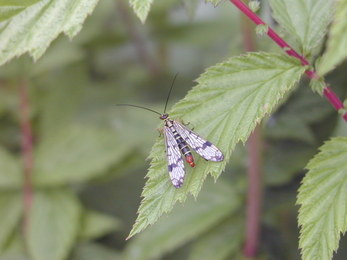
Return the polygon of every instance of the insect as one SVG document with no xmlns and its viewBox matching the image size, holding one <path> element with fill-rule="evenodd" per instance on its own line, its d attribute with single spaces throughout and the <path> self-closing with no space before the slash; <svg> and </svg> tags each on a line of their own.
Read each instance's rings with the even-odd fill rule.
<svg viewBox="0 0 347 260">
<path fill-rule="evenodd" d="M 185 174 L 184 162 L 182 158 L 182 154 L 184 156 L 187 163 L 194 168 L 196 167 L 193 155 L 191 151 L 190 147 L 197 153 L 206 160 L 210 161 L 221 162 L 224 158 L 223 153 L 214 145 L 188 128 L 182 123 L 176 120 L 171 120 L 166 112 L 168 102 L 174 82 L 178 74 L 178 72 L 175 76 L 168 95 L 164 109 L 164 113 L 160 113 L 151 109 L 135 105 L 125 104 L 116 104 L 119 106 L 131 106 L 144 109 L 160 115 L 160 119 L 164 121 L 164 127 L 162 131 L 165 139 L 166 153 L 170 178 L 174 187 L 179 188 L 183 185 Z"/>
</svg>

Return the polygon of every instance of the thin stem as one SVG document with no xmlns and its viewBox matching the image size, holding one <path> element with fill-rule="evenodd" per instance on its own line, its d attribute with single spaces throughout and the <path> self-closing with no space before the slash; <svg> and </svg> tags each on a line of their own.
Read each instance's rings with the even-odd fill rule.
<svg viewBox="0 0 347 260">
<path fill-rule="evenodd" d="M 269 28 L 267 33 L 269 37 L 275 41 L 288 55 L 293 56 L 297 58 L 301 61 L 303 66 L 311 65 L 307 60 L 292 49 L 290 45 L 286 43 L 283 39 L 270 28 Z M 233 4 L 251 20 L 257 25 L 264 24 L 266 23 L 258 16 L 247 7 L 242 1 L 238 0 L 230 0 Z M 344 109 L 343 103 L 341 101 L 331 89 L 325 84 L 326 88 L 324 90 L 324 95 L 334 107 L 337 110 Z M 307 70 L 305 73 L 309 78 L 314 79 L 318 79 L 319 77 L 315 70 Z M 347 120 L 347 112 L 343 117 L 346 122 Z"/>
<path fill-rule="evenodd" d="M 143 36 L 139 33 L 133 20 L 129 13 L 129 8 L 124 4 L 123 0 L 117 0 L 117 7 L 119 10 L 119 14 L 124 23 L 124 27 L 125 27 L 130 38 L 134 44 L 137 53 L 137 57 L 139 57 L 140 62 L 147 68 L 151 76 L 156 77 L 160 71 L 160 69 L 148 50 L 146 42 Z"/>
<path fill-rule="evenodd" d="M 247 142 L 248 158 L 248 168 L 247 166 L 248 185 L 246 211 L 246 225 L 245 242 L 243 250 L 244 255 L 248 258 L 252 258 L 256 257 L 259 245 L 260 227 L 260 220 L 262 204 L 262 164 L 261 160 L 262 148 L 262 140 L 260 128 L 257 126 L 251 134 Z M 254 35 L 251 23 L 244 15 L 241 19 L 242 34 L 244 50 L 248 52 L 256 50 Z"/>
<path fill-rule="evenodd" d="M 246 239 L 244 247 L 243 252 L 246 257 L 252 258 L 256 257 L 257 252 L 259 244 L 260 230 L 260 225 L 262 202 L 262 178 L 261 169 L 262 161 L 261 157 L 262 151 L 262 143 L 261 132 L 258 126 L 250 136 L 247 143 L 248 153 L 248 189 L 247 194 L 246 217 Z"/>
<path fill-rule="evenodd" d="M 21 139 L 21 143 L 23 163 L 24 177 L 23 198 L 24 208 L 23 227 L 23 231 L 25 235 L 27 235 L 29 222 L 29 218 L 33 200 L 32 171 L 33 173 L 33 138 L 30 119 L 30 106 L 28 90 L 25 80 L 20 80 L 19 87 L 20 109 L 20 117 Z"/>
</svg>

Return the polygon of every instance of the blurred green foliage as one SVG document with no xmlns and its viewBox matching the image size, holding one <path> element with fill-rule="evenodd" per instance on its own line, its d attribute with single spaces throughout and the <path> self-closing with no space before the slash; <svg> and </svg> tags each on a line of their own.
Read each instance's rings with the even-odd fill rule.
<svg viewBox="0 0 347 260">
<path fill-rule="evenodd" d="M 137 19 L 126 1 L 102 0 L 84 24 L 81 32 L 71 41 L 62 35 L 55 40 L 44 55 L 35 64 L 26 54 L 0 68 L 0 243 L 1 259 L 69 259 L 73 260 L 106 259 L 235 259 L 240 254 L 244 236 L 244 198 L 246 186 L 246 152 L 244 146 L 238 144 L 225 171 L 215 184 L 208 178 L 197 200 L 189 198 L 183 206 L 177 204 L 170 216 L 163 216 L 158 223 L 128 241 L 124 241 L 134 223 L 149 161 L 145 161 L 157 136 L 158 117 L 146 111 L 124 107 L 115 107 L 117 103 L 137 104 L 159 111 L 163 110 L 168 90 L 174 75 L 179 71 L 169 108 L 195 85 L 194 81 L 206 68 L 242 52 L 238 12 L 230 3 L 223 2 L 216 8 L 211 4 L 172 1 L 155 1 L 144 25 Z M 334 132 L 343 132 L 343 125 L 337 122 L 338 115 L 327 101 L 311 91 L 306 80 L 302 80 L 283 105 L 261 125 L 265 142 L 264 167 L 264 219 L 262 227 L 261 254 L 270 259 L 300 259 L 297 242 L 298 236 L 296 217 L 298 208 L 294 206 L 296 193 L 307 162 L 317 152 L 317 148 Z M 23 240 L 22 221 L 21 168 L 18 83 L 23 78 L 30 91 L 30 107 L 35 146 L 34 179 L 35 192 L 30 235 L 27 244 Z M 342 99 L 346 94 L 345 63 L 326 78 Z M 265 51 L 274 48 L 267 38 L 257 38 L 266 43 Z M 344 259 L 338 255 L 333 259 Z"/>
</svg>

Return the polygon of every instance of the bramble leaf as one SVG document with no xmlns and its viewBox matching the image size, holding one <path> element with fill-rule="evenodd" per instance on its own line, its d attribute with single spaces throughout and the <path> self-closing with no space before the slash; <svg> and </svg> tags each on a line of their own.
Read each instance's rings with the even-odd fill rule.
<svg viewBox="0 0 347 260">
<path fill-rule="evenodd" d="M 343 61 L 347 56 L 347 48 L 346 50 L 347 42 L 347 2 L 343 0 L 337 0 L 336 3 L 337 3 L 336 10 L 330 29 L 329 33 L 329 37 L 327 43 L 327 49 L 322 58 L 317 68 L 317 72 L 320 76 L 324 76 L 328 72 Z"/>
<path fill-rule="evenodd" d="M 164 142 L 162 136 L 154 145 L 150 155 L 152 159 L 151 166 L 147 175 L 149 178 L 142 194 L 144 198 L 139 209 L 139 215 L 131 232 L 130 237 L 156 221 L 164 212 L 169 213 L 176 201 L 184 202 L 189 192 L 196 197 L 208 172 L 216 179 L 224 168 L 233 149 L 239 141 L 245 142 L 252 131 L 265 115 L 270 112 L 287 91 L 300 79 L 306 68 L 302 66 L 299 60 L 285 55 L 260 53 L 248 53 L 250 54 L 232 58 L 225 62 L 216 65 L 208 69 L 197 81 L 199 85 L 193 88 L 184 99 L 175 105 L 171 114 L 171 119 L 181 118 L 190 123 L 194 130 L 221 149 L 226 157 L 222 163 L 208 162 L 196 155 L 196 168 L 192 169 L 186 166 L 186 173 L 185 182 L 181 189 L 175 189 L 172 185 L 168 173 Z"/>
<path fill-rule="evenodd" d="M 82 24 L 86 18 L 93 10 L 98 1 L 96 0 L 78 0 L 74 1 L 68 0 L 53 0 L 49 1 L 45 0 L 31 0 L 27 1 L 3 1 L 0 4 L 0 65 L 10 60 L 15 56 L 19 56 L 28 51 L 35 61 L 45 52 L 51 42 L 62 32 L 63 32 L 71 38 L 75 36 L 82 28 Z"/>
<path fill-rule="evenodd" d="M 303 180 L 299 191 L 297 203 L 301 205 L 298 220 L 301 227 L 301 232 L 299 245 L 302 250 L 302 260 L 324 260 L 331 259 L 334 251 L 338 248 L 338 244 L 341 233 L 345 232 L 347 228 L 347 191 L 346 187 L 347 183 L 347 137 L 336 137 L 327 142 L 320 148 L 321 152 L 314 157 L 307 165 L 309 171 Z"/>
<path fill-rule="evenodd" d="M 309 54 L 311 49 L 320 43 L 325 34 L 333 12 L 333 1 L 329 0 L 293 0 L 289 1 L 279 0 L 269 0 L 270 4 L 272 8 L 274 17 L 279 24 L 286 29 L 289 33 L 295 37 L 299 44 L 300 51 L 305 55 Z"/>
</svg>

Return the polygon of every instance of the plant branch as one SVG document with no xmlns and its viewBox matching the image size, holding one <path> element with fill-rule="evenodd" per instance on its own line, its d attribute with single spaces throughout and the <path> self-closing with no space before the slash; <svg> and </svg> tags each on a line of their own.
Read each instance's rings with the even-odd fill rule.
<svg viewBox="0 0 347 260">
<path fill-rule="evenodd" d="M 262 165 L 261 161 L 262 147 L 261 129 L 257 126 L 250 136 L 247 142 L 248 158 L 247 156 L 248 164 L 247 170 L 248 182 L 246 212 L 246 221 L 245 242 L 243 250 L 244 256 L 248 258 L 252 258 L 256 257 L 259 245 L 261 211 L 262 205 Z M 256 50 L 255 43 L 255 39 L 251 23 L 245 16 L 241 16 L 241 28 L 244 50 L 248 52 Z"/>
<path fill-rule="evenodd" d="M 303 66 L 311 66 L 309 62 L 303 57 L 299 55 L 296 51 L 292 49 L 290 45 L 285 42 L 280 36 L 269 27 L 267 34 L 272 39 L 289 55 L 297 58 L 301 61 Z M 230 0 L 231 4 L 232 3 L 251 20 L 257 25 L 265 24 L 265 22 L 258 16 L 247 7 L 242 1 L 238 0 Z M 332 90 L 325 82 L 324 95 L 334 107 L 337 110 L 344 109 L 343 103 L 341 101 Z M 319 77 L 314 69 L 312 70 L 308 70 L 305 72 L 309 78 L 314 79 L 319 79 Z M 347 121 L 347 112 L 343 116 L 344 120 Z"/>
<path fill-rule="evenodd" d="M 24 235 L 27 235 L 29 222 L 29 218 L 33 200 L 33 189 L 32 182 L 33 162 L 34 162 L 33 155 L 33 139 L 30 118 L 30 104 L 29 100 L 28 87 L 25 81 L 21 78 L 19 85 L 20 111 L 20 117 L 21 139 L 21 144 L 23 163 L 24 176 L 23 199 L 24 206 L 23 229 Z"/>
</svg>

